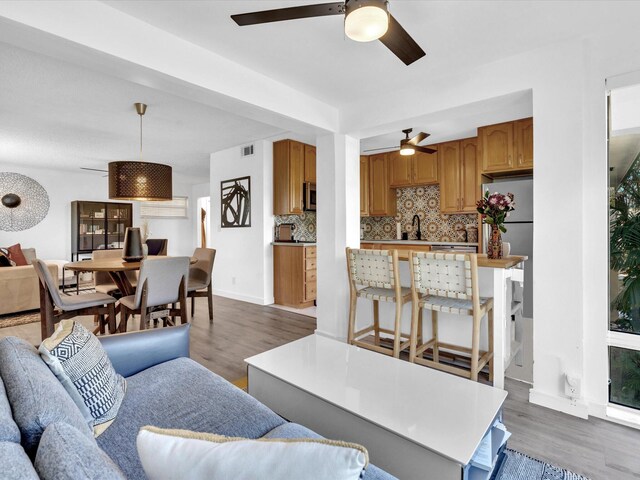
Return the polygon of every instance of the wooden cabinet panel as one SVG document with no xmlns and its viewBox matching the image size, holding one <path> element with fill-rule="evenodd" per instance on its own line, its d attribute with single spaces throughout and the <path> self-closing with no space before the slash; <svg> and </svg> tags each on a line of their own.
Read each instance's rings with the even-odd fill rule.
<svg viewBox="0 0 640 480">
<path fill-rule="evenodd" d="M 299 214 L 303 213 L 303 196 L 304 168 L 305 164 L 304 159 L 304 145 L 300 143 L 291 141 L 290 144 L 290 151 L 289 166 L 290 170 L 289 177 L 289 200 L 290 212 L 293 214 Z"/>
<path fill-rule="evenodd" d="M 533 118 L 527 118 L 514 122 L 515 152 L 515 168 L 520 169 L 528 169 L 533 168 Z"/>
<path fill-rule="evenodd" d="M 315 282 L 305 283 L 305 296 L 304 300 L 308 302 L 310 302 L 316 299 L 317 293 L 317 283 Z"/>
<path fill-rule="evenodd" d="M 314 146 L 304 144 L 304 182 L 316 183 L 316 147 Z"/>
<path fill-rule="evenodd" d="M 514 145 L 514 129 L 513 122 L 504 123 L 482 127 L 478 129 L 478 136 L 481 148 L 482 162 L 482 173 L 499 172 L 512 169 L 513 165 Z"/>
<path fill-rule="evenodd" d="M 317 280 L 317 270 L 308 270 L 306 271 L 305 272 L 305 281 L 308 282 L 316 282 Z"/>
<path fill-rule="evenodd" d="M 316 257 L 316 246 L 305 247 L 282 245 L 274 245 L 274 299 L 276 304 L 284 305 L 299 308 L 311 307 L 316 297 L 317 283 Z"/>
<path fill-rule="evenodd" d="M 369 165 L 370 173 L 369 215 L 374 216 L 391 216 L 395 215 L 396 209 L 396 204 L 395 191 L 390 187 L 389 174 L 389 158 L 387 154 L 370 155 L 370 161 Z"/>
<path fill-rule="evenodd" d="M 417 152 L 412 156 L 413 170 L 413 176 L 412 185 L 424 185 L 436 183 L 438 182 L 438 153 L 430 154 L 421 152 Z"/>
<path fill-rule="evenodd" d="M 439 144 L 438 151 L 438 156 L 441 174 L 440 179 L 440 208 L 443 213 L 454 213 L 460 211 L 461 187 L 460 141 Z"/>
<path fill-rule="evenodd" d="M 404 156 L 397 152 L 389 152 L 387 154 L 390 164 L 390 185 L 393 187 L 411 186 L 413 182 L 413 156 Z"/>
<path fill-rule="evenodd" d="M 317 247 L 313 246 L 308 246 L 310 247 L 305 247 L 305 258 L 316 258 L 317 252 Z"/>
<path fill-rule="evenodd" d="M 460 211 L 467 213 L 476 213 L 476 202 L 480 199 L 481 191 L 481 184 L 478 166 L 477 149 L 477 138 L 471 138 L 460 141 L 461 151 L 461 188 Z"/>
<path fill-rule="evenodd" d="M 360 216 L 369 216 L 369 194 L 370 196 L 369 187 L 369 156 L 360 156 Z"/>
<path fill-rule="evenodd" d="M 305 267 L 306 270 L 315 270 L 317 267 L 317 262 L 315 258 L 309 258 L 304 261 L 306 262 Z"/>
</svg>

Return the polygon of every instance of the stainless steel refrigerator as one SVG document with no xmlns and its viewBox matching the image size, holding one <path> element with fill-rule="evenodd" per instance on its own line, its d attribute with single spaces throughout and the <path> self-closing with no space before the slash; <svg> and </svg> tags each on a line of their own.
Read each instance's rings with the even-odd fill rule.
<svg viewBox="0 0 640 480">
<path fill-rule="evenodd" d="M 505 223 L 506 233 L 502 234 L 503 241 L 511 244 L 511 254 L 528 256 L 528 260 L 525 264 L 524 290 L 520 288 L 518 284 L 514 284 L 514 300 L 523 302 L 523 317 L 533 318 L 533 287 L 532 283 L 534 263 L 533 252 L 533 178 L 513 180 L 501 180 L 497 179 L 494 183 L 482 185 L 482 192 L 488 190 L 492 193 L 497 192 L 505 194 L 510 192 L 514 194 L 515 202 L 515 210 L 511 212 Z M 489 234 L 489 226 L 483 225 L 483 239 L 485 253 Z"/>
</svg>

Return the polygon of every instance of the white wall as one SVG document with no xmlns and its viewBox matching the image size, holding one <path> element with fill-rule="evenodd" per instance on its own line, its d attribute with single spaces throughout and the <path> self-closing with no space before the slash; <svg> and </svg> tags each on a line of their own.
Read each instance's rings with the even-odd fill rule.
<svg viewBox="0 0 640 480">
<path fill-rule="evenodd" d="M 20 232 L 10 232 L 0 231 L 0 247 L 20 243 L 24 247 L 35 247 L 39 257 L 46 259 L 71 259 L 71 202 L 75 200 L 85 200 L 108 201 L 108 181 L 99 174 L 65 171 L 50 169 L 45 170 L 4 163 L 0 163 L 0 171 L 16 172 L 33 178 L 41 184 L 49 195 L 50 209 L 45 219 L 33 228 Z M 187 219 L 149 219 L 150 230 L 153 238 L 169 238 L 168 254 L 173 255 L 190 255 L 195 245 L 195 230 L 193 224 L 194 215 L 191 211 Z M 191 186 L 174 179 L 174 195 L 192 197 Z M 142 222 L 139 217 L 139 203 L 134 201 L 134 226 L 140 226 Z M 190 198 L 190 205 L 195 201 Z"/>
<path fill-rule="evenodd" d="M 217 250 L 213 285 L 215 294 L 264 305 L 273 303 L 273 261 L 271 241 L 273 229 L 272 142 L 266 141 L 255 141 L 254 146 L 254 156 L 240 157 L 240 146 L 211 154 L 210 169 L 211 221 L 211 247 Z M 239 228 L 221 228 L 220 195 L 221 181 L 250 175 L 251 199 L 251 226 Z"/>
</svg>

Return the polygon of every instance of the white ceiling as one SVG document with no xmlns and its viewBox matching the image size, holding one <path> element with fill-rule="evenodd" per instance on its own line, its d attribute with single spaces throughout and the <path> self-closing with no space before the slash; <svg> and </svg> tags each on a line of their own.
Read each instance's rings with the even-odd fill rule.
<svg viewBox="0 0 640 480">
<path fill-rule="evenodd" d="M 387 50 L 380 42 L 358 43 L 344 37 L 341 16 L 322 17 L 251 26 L 239 27 L 228 17 L 232 14 L 322 2 L 322 0 L 193 1 L 153 0 L 122 1 L 106 0 L 107 4 L 119 10 L 233 60 L 338 107 L 361 100 L 375 101 L 375 97 L 395 89 L 409 90 L 426 78 L 449 75 L 525 51 L 585 34 L 592 34 L 612 24 L 616 16 L 615 2 L 531 1 L 432 1 L 390 0 L 390 10 L 394 16 L 427 52 L 427 56 L 408 67 Z"/>
<path fill-rule="evenodd" d="M 243 143 L 281 133 L 280 129 L 153 89 L 112 77 L 2 43 L 0 45 L 0 162 L 40 167 L 76 170 L 80 167 L 105 168 L 109 161 L 139 158 L 139 118 L 133 105 L 137 101 L 148 104 L 143 126 L 143 140 L 144 160 L 169 164 L 174 167 L 174 171 L 191 181 L 207 182 L 209 174 L 209 157 L 211 153 Z"/>
</svg>

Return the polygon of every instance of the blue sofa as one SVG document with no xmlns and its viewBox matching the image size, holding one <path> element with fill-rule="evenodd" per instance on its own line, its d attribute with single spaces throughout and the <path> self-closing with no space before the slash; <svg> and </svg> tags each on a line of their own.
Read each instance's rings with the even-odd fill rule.
<svg viewBox="0 0 640 480">
<path fill-rule="evenodd" d="M 19 338 L 9 337 L 0 340 L 0 461 L 3 467 L 2 478 L 11 479 L 54 478 L 44 473 L 47 459 L 54 458 L 59 462 L 60 452 L 46 450 L 60 448 L 59 443 L 48 439 L 57 432 L 68 444 L 65 452 L 80 450 L 80 442 L 84 449 L 95 450 L 84 454 L 84 458 L 98 459 L 106 453 L 128 479 L 144 479 L 145 475 L 138 457 L 135 443 L 138 430 L 144 425 L 191 430 L 251 438 L 295 438 L 320 436 L 300 425 L 287 422 L 255 399 L 189 358 L 189 324 L 183 326 L 101 337 L 101 341 L 116 371 L 127 379 L 127 391 L 116 420 L 105 432 L 96 439 L 77 408 L 60 383 L 40 358 L 35 348 Z M 392 476 L 370 464 L 363 476 L 363 480 L 394 480 Z M 102 477 L 98 472 L 90 478 L 114 478 L 104 470 Z M 47 429 L 50 424 L 56 428 Z"/>
</svg>

